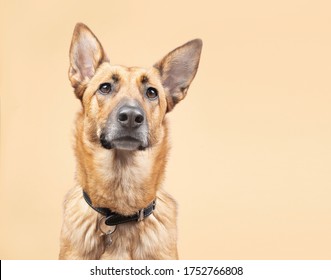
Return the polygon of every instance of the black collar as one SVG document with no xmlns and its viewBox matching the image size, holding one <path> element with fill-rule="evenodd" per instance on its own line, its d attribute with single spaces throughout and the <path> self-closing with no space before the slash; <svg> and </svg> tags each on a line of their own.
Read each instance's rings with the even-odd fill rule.
<svg viewBox="0 0 331 280">
<path fill-rule="evenodd" d="M 102 215 L 106 217 L 105 224 L 109 226 L 114 226 L 116 225 L 134 221 L 141 221 L 145 218 L 152 214 L 154 210 L 156 205 L 156 201 L 155 200 L 151 203 L 145 208 L 140 210 L 135 214 L 130 216 L 124 216 L 120 214 L 113 212 L 109 209 L 108 208 L 94 207 L 90 198 L 87 193 L 83 190 L 83 196 L 88 205 L 96 211 Z"/>
</svg>

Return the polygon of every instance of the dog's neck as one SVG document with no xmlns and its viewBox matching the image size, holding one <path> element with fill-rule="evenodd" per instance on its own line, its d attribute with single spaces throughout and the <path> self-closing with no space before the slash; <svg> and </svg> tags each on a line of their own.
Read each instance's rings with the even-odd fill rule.
<svg viewBox="0 0 331 280">
<path fill-rule="evenodd" d="M 123 215 L 130 215 L 145 207 L 153 201 L 156 197 L 156 193 L 162 182 L 167 159 L 168 143 L 167 136 L 158 144 L 143 151 L 107 150 L 96 144 L 87 145 L 83 133 L 77 138 L 76 147 L 80 152 L 76 154 L 78 163 L 77 166 L 78 178 L 82 178 L 78 182 L 91 198 L 93 204 L 97 207 L 104 207 Z"/>
</svg>

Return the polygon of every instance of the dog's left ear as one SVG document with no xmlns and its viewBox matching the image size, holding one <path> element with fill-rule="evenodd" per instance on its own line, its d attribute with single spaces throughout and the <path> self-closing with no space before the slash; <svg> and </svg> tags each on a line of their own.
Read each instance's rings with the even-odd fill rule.
<svg viewBox="0 0 331 280">
<path fill-rule="evenodd" d="M 202 46 L 202 41 L 199 39 L 195 39 L 177 48 L 168 54 L 160 61 L 153 66 L 158 69 L 160 73 L 163 86 L 165 88 L 167 95 L 167 112 L 171 111 L 175 105 L 185 97 L 190 84 L 195 76 L 198 68 Z"/>
<path fill-rule="evenodd" d="M 97 68 L 104 62 L 109 62 L 101 44 L 97 38 L 89 28 L 85 24 L 81 23 L 77 23 L 75 27 L 70 48 L 70 59 L 69 78 L 73 87 L 74 87 L 77 98 L 82 98 L 81 85 L 89 80 L 93 77 Z"/>
</svg>

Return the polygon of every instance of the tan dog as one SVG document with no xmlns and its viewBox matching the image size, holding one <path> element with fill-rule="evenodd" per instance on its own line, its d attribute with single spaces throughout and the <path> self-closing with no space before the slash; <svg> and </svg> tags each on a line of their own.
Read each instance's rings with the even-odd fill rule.
<svg viewBox="0 0 331 280">
<path fill-rule="evenodd" d="M 198 67 L 202 45 L 202 41 L 198 39 L 189 42 L 171 52 L 149 69 L 111 65 L 98 39 L 84 24 L 78 23 L 75 28 L 70 49 L 70 62 L 69 77 L 77 98 L 82 102 L 82 109 L 79 113 L 76 122 L 75 152 L 77 159 L 77 185 L 66 194 L 64 205 L 64 219 L 61 234 L 60 259 L 177 259 L 176 201 L 162 189 L 162 185 L 169 148 L 166 115 L 181 100 L 185 97 L 190 84 L 194 77 Z"/>
</svg>

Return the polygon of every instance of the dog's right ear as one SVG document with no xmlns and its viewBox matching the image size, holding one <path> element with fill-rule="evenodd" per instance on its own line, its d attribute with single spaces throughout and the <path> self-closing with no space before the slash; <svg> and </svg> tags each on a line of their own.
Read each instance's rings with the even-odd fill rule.
<svg viewBox="0 0 331 280">
<path fill-rule="evenodd" d="M 98 39 L 93 33 L 85 24 L 81 23 L 77 23 L 75 27 L 71 43 L 70 50 L 70 59 L 69 78 L 74 89 L 75 89 L 75 93 L 78 98 L 81 99 L 83 94 L 83 86 L 92 78 L 95 73 L 96 69 L 104 62 L 109 62 L 109 61 Z"/>
</svg>

